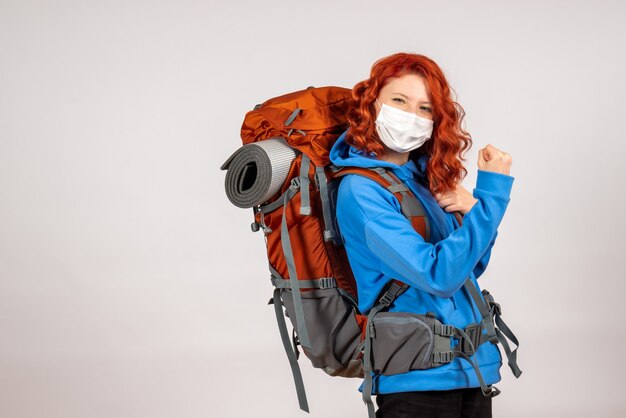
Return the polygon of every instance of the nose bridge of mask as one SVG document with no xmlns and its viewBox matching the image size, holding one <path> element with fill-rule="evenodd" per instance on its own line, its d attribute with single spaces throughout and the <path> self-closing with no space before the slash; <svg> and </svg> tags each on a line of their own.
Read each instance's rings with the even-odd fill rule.
<svg viewBox="0 0 626 418">
<path fill-rule="evenodd" d="M 390 123 L 400 129 L 407 129 L 412 126 L 416 125 L 422 128 L 427 128 L 432 127 L 433 123 L 431 119 L 421 117 L 413 113 L 404 111 L 396 108 L 379 102 L 381 109 L 379 116 L 379 120 L 384 118 L 386 123 Z"/>
</svg>

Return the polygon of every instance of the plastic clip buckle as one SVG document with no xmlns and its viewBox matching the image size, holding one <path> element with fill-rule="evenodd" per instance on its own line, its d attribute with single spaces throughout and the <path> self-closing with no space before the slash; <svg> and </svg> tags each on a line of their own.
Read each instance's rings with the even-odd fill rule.
<svg viewBox="0 0 626 418">
<path fill-rule="evenodd" d="M 322 289 L 326 289 L 335 287 L 335 282 L 334 278 L 330 277 L 325 277 L 320 279 L 319 280 L 319 288 Z"/>
<path fill-rule="evenodd" d="M 440 328 L 439 329 L 439 335 L 444 336 L 449 336 L 447 337 L 455 336 L 455 333 L 454 326 L 441 324 Z"/>
<path fill-rule="evenodd" d="M 293 178 L 290 183 L 291 183 L 291 186 L 295 188 L 299 188 L 301 183 L 300 177 L 298 176 L 297 176 Z"/>
<path fill-rule="evenodd" d="M 436 363 L 448 363 L 452 361 L 454 357 L 454 355 L 452 351 L 445 351 L 441 352 L 434 352 L 433 355 L 433 362 Z"/>
<path fill-rule="evenodd" d="M 390 305 L 393 301 L 393 295 L 388 291 L 386 291 L 380 299 L 378 302 L 386 307 L 390 306 Z"/>
</svg>

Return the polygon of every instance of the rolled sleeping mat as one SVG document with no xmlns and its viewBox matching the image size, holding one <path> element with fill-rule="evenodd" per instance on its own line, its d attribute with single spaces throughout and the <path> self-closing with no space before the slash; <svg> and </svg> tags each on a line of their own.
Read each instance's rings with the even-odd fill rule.
<svg viewBox="0 0 626 418">
<path fill-rule="evenodd" d="M 296 156 L 296 151 L 288 145 L 283 138 L 271 138 L 265 140 L 244 145 L 232 154 L 220 168 L 227 171 L 225 182 L 225 190 L 228 198 L 236 206 L 242 208 L 251 208 L 264 203 L 280 190 L 286 179 L 292 163 Z"/>
</svg>

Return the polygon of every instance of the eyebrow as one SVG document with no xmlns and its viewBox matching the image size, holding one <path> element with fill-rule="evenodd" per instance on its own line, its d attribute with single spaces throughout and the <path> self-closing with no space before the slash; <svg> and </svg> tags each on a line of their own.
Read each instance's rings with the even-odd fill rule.
<svg viewBox="0 0 626 418">
<path fill-rule="evenodd" d="M 399 95 L 405 97 L 403 98 L 409 99 L 409 97 L 407 95 L 400 93 L 395 92 L 397 93 L 391 93 L 394 94 Z M 433 104 L 429 101 L 421 101 L 421 103 L 428 104 Z"/>
</svg>

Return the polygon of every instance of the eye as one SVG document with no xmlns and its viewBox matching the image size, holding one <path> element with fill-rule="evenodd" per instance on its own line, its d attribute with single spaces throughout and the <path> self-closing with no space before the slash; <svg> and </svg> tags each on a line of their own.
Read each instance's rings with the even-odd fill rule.
<svg viewBox="0 0 626 418">
<path fill-rule="evenodd" d="M 401 98 L 393 98 L 392 100 L 396 101 L 400 103 L 405 103 L 405 100 Z"/>
<path fill-rule="evenodd" d="M 430 107 L 426 106 L 420 106 L 420 109 L 432 113 L 432 109 Z"/>
</svg>

